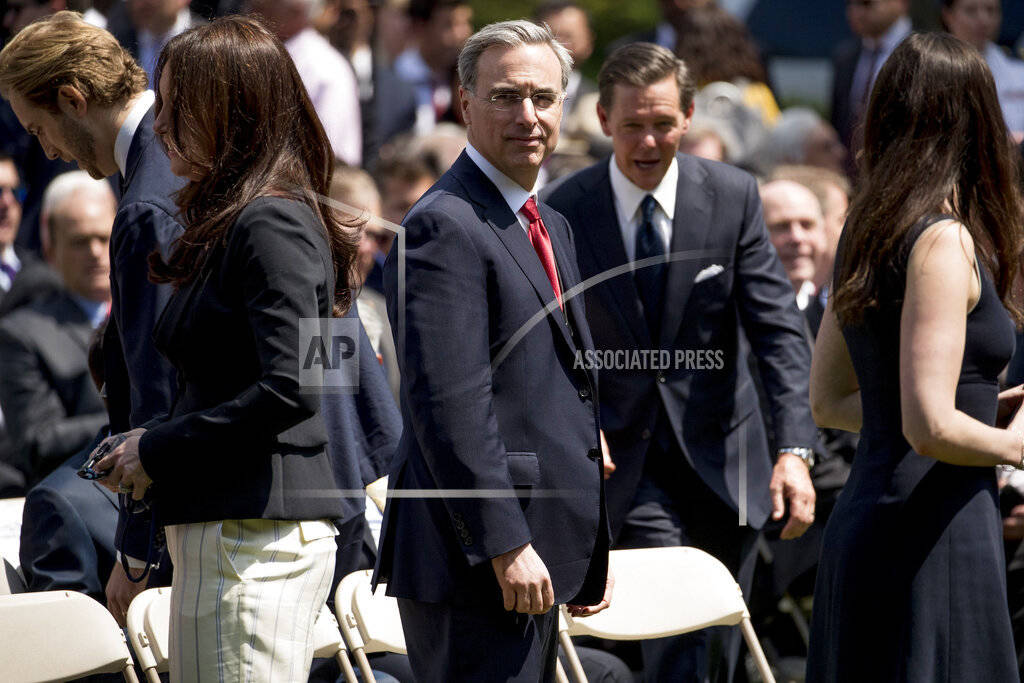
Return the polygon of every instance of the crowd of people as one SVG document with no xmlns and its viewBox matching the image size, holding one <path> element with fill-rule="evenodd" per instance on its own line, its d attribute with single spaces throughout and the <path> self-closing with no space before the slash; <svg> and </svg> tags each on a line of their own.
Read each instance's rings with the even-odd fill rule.
<svg viewBox="0 0 1024 683">
<path fill-rule="evenodd" d="M 1000 22 L 999 0 L 941 0 L 941 32 L 913 32 L 909 0 L 847 0 L 851 40 L 837 46 L 829 114 L 784 104 L 745 25 L 713 0 L 663 0 L 660 25 L 616 39 L 599 55 L 586 2 L 546 0 L 529 16 L 477 27 L 469 0 L 27 0 L 6 6 L 0 72 L 0 497 L 25 497 L 19 565 L 30 590 L 79 590 L 104 603 L 122 626 L 131 600 L 147 586 L 172 586 L 170 680 L 336 681 L 334 662 L 312 659 L 312 622 L 343 575 L 374 566 L 374 582 L 398 601 L 409 655 L 372 658 L 382 681 L 554 681 L 558 604 L 582 619 L 616 604 L 609 550 L 694 545 L 722 561 L 743 589 L 780 678 L 832 681 L 1020 680 L 1024 665 L 1024 369 L 1021 258 L 1024 253 L 1024 64 L 994 42 Z M 750 677 L 738 630 L 719 627 L 633 646 L 588 640 L 577 649 L 591 681 L 733 681 Z M 386 475 L 390 494 L 382 518 L 361 492 Z M 792 632 L 809 615 L 809 639 Z M 797 604 L 795 623 L 777 607 Z"/>
</svg>

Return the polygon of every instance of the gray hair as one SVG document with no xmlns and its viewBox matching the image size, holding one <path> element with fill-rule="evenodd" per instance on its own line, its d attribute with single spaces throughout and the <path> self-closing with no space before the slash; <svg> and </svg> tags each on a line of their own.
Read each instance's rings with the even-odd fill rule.
<svg viewBox="0 0 1024 683">
<path fill-rule="evenodd" d="M 825 121 L 814 110 L 803 107 L 791 107 L 782 112 L 775 126 L 767 134 L 760 149 L 756 153 L 756 161 L 767 170 L 781 164 L 802 164 L 805 159 L 805 149 L 808 138 Z"/>
<path fill-rule="evenodd" d="M 86 171 L 79 170 L 64 173 L 57 176 L 50 182 L 43 194 L 41 205 L 41 214 L 44 223 L 51 224 L 53 215 L 60 212 L 62 204 L 80 192 L 85 193 L 91 199 L 109 201 L 112 206 L 116 206 L 116 199 L 108 182 L 92 178 Z"/>
<path fill-rule="evenodd" d="M 471 36 L 467 41 L 461 51 L 458 60 L 458 73 L 461 84 L 467 90 L 475 93 L 478 62 L 482 54 L 490 47 L 499 46 L 511 48 L 527 45 L 546 44 L 553 50 L 560 64 L 562 73 L 561 86 L 563 92 L 566 88 L 573 65 L 572 58 L 566 48 L 556 40 L 547 24 L 538 24 L 525 20 L 513 20 L 489 24 Z"/>
</svg>

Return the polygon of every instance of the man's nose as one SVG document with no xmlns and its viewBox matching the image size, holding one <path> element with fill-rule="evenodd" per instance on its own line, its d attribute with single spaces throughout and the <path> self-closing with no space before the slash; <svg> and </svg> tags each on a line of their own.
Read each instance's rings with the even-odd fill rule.
<svg viewBox="0 0 1024 683">
<path fill-rule="evenodd" d="M 527 97 L 523 98 L 517 111 L 517 120 L 532 124 L 537 122 L 538 119 L 536 109 L 531 98 Z"/>
</svg>

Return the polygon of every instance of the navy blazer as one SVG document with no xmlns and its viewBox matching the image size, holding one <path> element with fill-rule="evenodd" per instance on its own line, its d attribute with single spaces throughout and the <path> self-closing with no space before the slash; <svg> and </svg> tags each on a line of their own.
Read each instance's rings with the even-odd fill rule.
<svg viewBox="0 0 1024 683">
<path fill-rule="evenodd" d="M 857 124 L 858 102 L 854 101 L 851 92 L 855 72 L 862 48 L 861 40 L 855 37 L 842 43 L 837 47 L 832 59 L 834 75 L 831 98 L 831 122 L 845 146 L 851 150 L 854 131 Z"/>
<path fill-rule="evenodd" d="M 390 595 L 429 602 L 501 606 L 501 594 L 489 559 L 530 542 L 549 570 L 557 603 L 598 603 L 603 593 L 607 562 L 608 532 L 604 507 L 595 374 L 575 366 L 576 352 L 593 348 L 581 297 L 566 300 L 564 316 L 554 302 L 552 287 L 523 228 L 498 191 L 465 153 L 416 205 L 404 221 L 405 234 L 392 249 L 385 266 L 385 286 L 402 376 L 401 405 L 405 429 L 392 470 L 377 572 Z M 549 232 L 564 293 L 579 283 L 571 236 L 564 218 L 541 203 L 539 210 Z"/>
<path fill-rule="evenodd" d="M 167 412 L 170 406 L 175 384 L 172 366 L 157 351 L 152 341 L 155 324 L 171 294 L 170 285 L 153 285 L 149 280 L 148 255 L 158 248 L 166 257 L 183 230 L 177 219 L 178 210 L 172 197 L 186 182 L 171 172 L 168 159 L 153 129 L 154 112 L 151 107 L 140 123 L 129 147 L 125 175 L 110 242 L 112 309 L 103 343 L 106 390 L 112 433 L 127 431 Z"/>
<path fill-rule="evenodd" d="M 91 321 L 67 291 L 60 290 L 20 308 L 0 319 L 0 399 L 7 425 L 28 484 L 34 484 L 88 444 L 107 423 L 106 410 L 92 379 L 88 365 L 88 349 L 94 333 Z"/>
<path fill-rule="evenodd" d="M 607 483 L 609 512 L 616 534 L 631 505 L 661 406 L 682 452 L 707 485 L 726 503 L 738 511 L 742 489 L 746 491 L 748 524 L 759 529 L 771 510 L 768 488 L 772 466 L 756 392 L 746 359 L 751 347 L 758 359 L 778 446 L 813 447 L 818 433 L 808 406 L 810 351 L 804 335 L 804 319 L 796 305 L 794 293 L 767 233 L 756 183 L 749 174 L 724 164 L 678 154 L 679 176 L 670 253 L 677 257 L 669 263 L 659 339 L 651 340 L 630 269 L 608 280 L 607 273 L 628 263 L 614 204 L 607 159 L 571 175 L 545 195 L 545 200 L 566 216 L 573 230 L 583 281 L 595 280 L 586 290 L 587 313 L 596 348 L 604 350 L 666 349 L 671 353 L 667 368 L 601 370 L 601 420 L 617 469 Z M 740 467 L 745 467 L 746 479 L 740 482 Z"/>
<path fill-rule="evenodd" d="M 326 449 L 327 435 L 320 411 L 321 391 L 300 383 L 300 319 L 330 318 L 333 310 L 335 277 L 333 259 L 321 221 L 304 202 L 271 196 L 254 199 L 243 210 L 193 278 L 175 292 L 154 331 L 157 348 L 173 362 L 181 382 L 169 416 L 148 428 L 139 441 L 139 459 L 153 481 L 152 492 L 160 525 L 254 518 L 289 520 L 337 519 L 344 514 Z"/>
</svg>

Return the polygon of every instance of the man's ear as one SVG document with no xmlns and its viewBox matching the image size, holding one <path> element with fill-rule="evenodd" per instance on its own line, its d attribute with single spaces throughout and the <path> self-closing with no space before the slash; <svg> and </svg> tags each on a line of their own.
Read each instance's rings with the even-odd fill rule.
<svg viewBox="0 0 1024 683">
<path fill-rule="evenodd" d="M 58 107 L 63 114 L 79 119 L 83 118 L 87 115 L 88 103 L 83 94 L 76 87 L 69 85 L 63 85 L 58 89 L 57 98 Z"/>
<path fill-rule="evenodd" d="M 458 89 L 459 105 L 461 107 L 463 122 L 467 127 L 471 124 L 469 110 L 469 98 L 473 95 L 460 85 Z"/>
<path fill-rule="evenodd" d="M 607 113 L 599 101 L 596 106 L 596 108 L 598 117 L 602 131 L 607 137 L 612 137 L 612 133 L 607 114 Z"/>
</svg>

